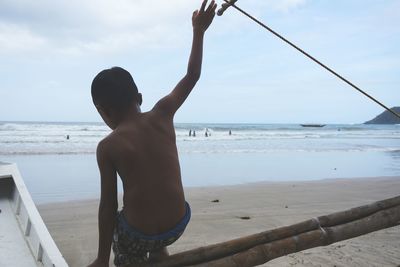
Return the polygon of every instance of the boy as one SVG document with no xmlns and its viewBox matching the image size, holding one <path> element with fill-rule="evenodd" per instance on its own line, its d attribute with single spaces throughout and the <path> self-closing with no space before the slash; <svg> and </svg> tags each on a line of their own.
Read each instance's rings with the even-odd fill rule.
<svg viewBox="0 0 400 267">
<path fill-rule="evenodd" d="M 97 157 L 101 178 L 101 194 L 98 219 L 99 223 L 99 245 L 97 258 L 89 267 L 109 266 L 111 244 L 115 255 L 114 262 L 116 266 L 133 266 L 137 263 L 149 261 L 158 261 L 168 255 L 166 247 L 176 241 L 182 234 L 190 219 L 190 208 L 184 197 L 173 122 L 174 114 L 186 99 L 200 77 L 204 34 L 212 22 L 215 15 L 216 5 L 214 0 L 207 6 L 207 0 L 203 0 L 200 10 L 195 11 L 192 18 L 193 30 L 193 41 L 187 73 L 170 94 L 161 99 L 151 111 L 142 113 L 140 109 L 142 98 L 129 72 L 117 67 L 100 72 L 93 81 L 91 89 L 93 101 L 104 122 L 114 131 L 98 144 Z M 122 211 L 118 212 L 117 193 L 117 172 L 121 178 L 124 190 Z"/>
</svg>

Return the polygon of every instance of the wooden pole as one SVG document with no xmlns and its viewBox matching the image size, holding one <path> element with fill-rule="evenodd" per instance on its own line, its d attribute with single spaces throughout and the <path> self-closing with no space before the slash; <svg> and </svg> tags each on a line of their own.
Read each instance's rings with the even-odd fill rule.
<svg viewBox="0 0 400 267">
<path fill-rule="evenodd" d="M 250 249 L 256 246 L 291 237 L 319 229 L 319 227 L 329 227 L 343 224 L 367 217 L 377 212 L 397 206 L 400 206 L 400 196 L 380 201 L 359 207 L 308 220 L 296 224 L 275 229 L 224 242 L 195 249 L 172 255 L 162 262 L 142 265 L 144 266 L 163 267 L 186 266 L 198 264 L 224 258 Z"/>
<path fill-rule="evenodd" d="M 325 246 L 333 243 L 363 235 L 383 229 L 399 225 L 400 221 L 400 206 L 397 206 L 381 211 L 367 217 L 343 224 L 311 231 L 295 236 L 260 245 L 234 255 L 213 261 L 192 266 L 194 267 L 250 267 L 263 264 L 273 259 L 293 253 L 312 248 L 321 246 Z"/>
</svg>

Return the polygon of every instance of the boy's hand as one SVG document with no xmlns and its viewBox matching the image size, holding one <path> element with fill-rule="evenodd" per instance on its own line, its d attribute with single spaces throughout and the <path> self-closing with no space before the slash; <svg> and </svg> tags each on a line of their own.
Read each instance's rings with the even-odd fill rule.
<svg viewBox="0 0 400 267">
<path fill-rule="evenodd" d="M 192 18 L 192 22 L 194 31 L 199 31 L 203 33 L 206 31 L 212 22 L 215 15 L 215 11 L 217 7 L 217 5 L 214 0 L 212 0 L 207 9 L 205 9 L 207 4 L 208 0 L 203 0 L 200 10 L 198 10 L 194 11 Z"/>
</svg>

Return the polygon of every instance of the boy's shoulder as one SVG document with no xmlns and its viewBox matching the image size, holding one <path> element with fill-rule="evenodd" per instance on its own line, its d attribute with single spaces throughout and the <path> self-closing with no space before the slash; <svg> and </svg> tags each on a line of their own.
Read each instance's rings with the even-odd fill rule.
<svg viewBox="0 0 400 267">
<path fill-rule="evenodd" d="M 116 137 L 115 131 L 112 132 L 101 140 L 98 144 L 97 149 L 97 153 L 108 153 L 113 150 L 113 148 L 117 145 L 118 141 Z"/>
</svg>

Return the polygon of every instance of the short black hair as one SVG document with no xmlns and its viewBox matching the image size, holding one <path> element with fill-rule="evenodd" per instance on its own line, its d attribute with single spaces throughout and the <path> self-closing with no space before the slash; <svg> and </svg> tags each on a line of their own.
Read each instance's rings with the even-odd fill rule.
<svg viewBox="0 0 400 267">
<path fill-rule="evenodd" d="M 91 93 L 94 104 L 119 112 L 123 112 L 127 110 L 134 100 L 138 94 L 138 90 L 136 85 L 130 73 L 124 69 L 120 67 L 114 67 L 112 68 L 103 70 L 95 77 L 92 83 L 91 88 Z"/>
</svg>

